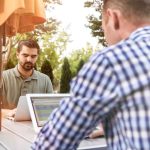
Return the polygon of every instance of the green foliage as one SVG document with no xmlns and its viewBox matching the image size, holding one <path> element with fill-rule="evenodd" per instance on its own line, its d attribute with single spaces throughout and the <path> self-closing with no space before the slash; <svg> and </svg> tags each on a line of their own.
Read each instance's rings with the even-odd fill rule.
<svg viewBox="0 0 150 150">
<path fill-rule="evenodd" d="M 103 45 L 106 46 L 106 43 L 103 30 L 102 29 L 102 20 L 100 20 L 97 18 L 93 16 L 90 16 L 89 19 L 89 23 L 88 27 L 92 30 L 92 34 L 94 37 L 98 37 L 99 42 Z"/>
<path fill-rule="evenodd" d="M 15 65 L 11 59 L 9 59 L 5 67 L 5 70 L 7 70 L 15 67 Z"/>
<path fill-rule="evenodd" d="M 84 64 L 85 63 L 83 59 L 80 59 L 79 63 L 77 67 L 77 73 L 80 71 Z"/>
<path fill-rule="evenodd" d="M 71 73 L 70 66 L 69 62 L 67 58 L 64 58 L 64 59 L 61 72 L 60 87 L 60 93 L 68 93 L 70 89 L 70 82 L 72 77 Z"/>
<path fill-rule="evenodd" d="M 44 3 L 46 3 L 46 5 L 51 4 L 56 4 L 54 3 L 61 4 L 61 0 L 43 0 Z"/>
<path fill-rule="evenodd" d="M 107 44 L 105 40 L 104 33 L 102 27 L 102 9 L 103 1 L 101 0 L 99 1 L 85 2 L 84 7 L 93 8 L 94 8 L 98 15 L 97 16 L 91 15 L 88 17 L 88 23 L 89 21 L 88 27 L 91 29 L 93 37 L 98 37 L 99 43 L 100 43 L 104 46 L 108 45 Z"/>
<path fill-rule="evenodd" d="M 86 46 L 88 47 L 80 49 L 76 50 L 75 50 L 72 52 L 70 58 L 69 56 L 69 60 L 71 67 L 72 77 L 76 76 L 76 75 L 78 71 L 77 69 L 78 67 L 79 62 L 81 59 L 85 62 L 88 60 L 91 55 L 92 55 L 93 51 L 92 47 L 89 45 Z"/>
<path fill-rule="evenodd" d="M 46 59 L 50 60 L 54 75 L 55 75 L 54 85 L 58 84 L 60 80 L 60 77 L 61 71 L 60 67 L 62 63 L 62 59 L 61 56 L 63 52 L 64 54 L 64 50 L 65 51 L 68 39 L 68 35 L 63 31 L 57 31 L 57 34 L 43 34 L 41 37 L 41 42 L 42 40 L 41 45 L 42 49 L 41 53 L 37 62 L 38 66 L 38 68 L 40 67 L 42 62 Z"/>
<path fill-rule="evenodd" d="M 42 64 L 41 68 L 41 72 L 47 75 L 47 77 L 48 75 L 50 79 L 53 85 L 53 83 L 54 77 L 52 68 L 49 60 L 45 59 L 43 63 Z"/>
<path fill-rule="evenodd" d="M 12 48 L 11 50 L 10 57 L 8 60 L 9 61 L 10 59 L 15 66 L 17 63 L 16 50 L 16 48 Z"/>
</svg>

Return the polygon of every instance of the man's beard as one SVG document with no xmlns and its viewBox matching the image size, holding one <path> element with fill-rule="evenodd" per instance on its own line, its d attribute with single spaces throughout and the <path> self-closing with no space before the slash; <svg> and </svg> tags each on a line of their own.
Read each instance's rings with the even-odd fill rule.
<svg viewBox="0 0 150 150">
<path fill-rule="evenodd" d="M 21 64 L 22 68 L 26 71 L 29 71 L 33 69 L 34 68 L 34 64 L 31 63 L 31 62 L 27 62 L 23 64 Z"/>
</svg>

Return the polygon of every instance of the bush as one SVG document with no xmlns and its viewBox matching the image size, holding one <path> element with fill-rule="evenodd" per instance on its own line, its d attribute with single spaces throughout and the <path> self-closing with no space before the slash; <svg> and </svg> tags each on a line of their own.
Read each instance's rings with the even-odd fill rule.
<svg viewBox="0 0 150 150">
<path fill-rule="evenodd" d="M 50 79 L 53 85 L 53 83 L 54 77 L 52 68 L 50 62 L 51 61 L 48 61 L 47 59 L 43 61 L 45 62 L 42 63 L 41 69 L 41 72 L 47 75 L 47 77 L 48 75 Z"/>
<path fill-rule="evenodd" d="M 72 76 L 70 68 L 70 66 L 69 62 L 67 58 L 65 58 L 63 62 L 61 73 L 60 86 L 60 93 L 68 93 L 70 89 L 70 83 Z"/>
<path fill-rule="evenodd" d="M 6 70 L 16 67 L 15 66 L 11 59 L 9 59 L 5 67 L 5 71 Z"/>
</svg>

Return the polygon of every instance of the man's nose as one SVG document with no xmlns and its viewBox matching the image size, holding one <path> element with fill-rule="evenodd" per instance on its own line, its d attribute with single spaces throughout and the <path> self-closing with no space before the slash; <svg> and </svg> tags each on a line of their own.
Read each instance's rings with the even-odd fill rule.
<svg viewBox="0 0 150 150">
<path fill-rule="evenodd" d="M 27 57 L 27 61 L 30 62 L 32 61 L 32 59 L 29 55 L 29 57 Z"/>
</svg>

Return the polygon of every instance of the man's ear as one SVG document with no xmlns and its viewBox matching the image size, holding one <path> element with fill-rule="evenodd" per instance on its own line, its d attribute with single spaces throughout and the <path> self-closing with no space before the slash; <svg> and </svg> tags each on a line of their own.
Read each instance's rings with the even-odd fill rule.
<svg viewBox="0 0 150 150">
<path fill-rule="evenodd" d="M 111 17 L 111 21 L 112 27 L 116 30 L 118 30 L 120 28 L 120 24 L 119 11 L 110 9 L 107 10 L 107 15 L 108 15 L 110 19 Z"/>
<path fill-rule="evenodd" d="M 118 15 L 119 14 L 115 12 L 113 13 L 114 21 L 114 27 L 117 31 L 120 27 L 120 23 Z"/>
</svg>

